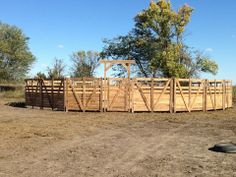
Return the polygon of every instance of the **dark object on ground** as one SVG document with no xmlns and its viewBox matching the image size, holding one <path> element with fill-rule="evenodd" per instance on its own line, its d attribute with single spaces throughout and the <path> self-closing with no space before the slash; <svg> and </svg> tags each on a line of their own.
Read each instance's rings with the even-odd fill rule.
<svg viewBox="0 0 236 177">
<path fill-rule="evenodd" d="M 232 143 L 219 143 L 221 144 L 216 144 L 214 147 L 210 148 L 209 149 L 209 150 L 217 152 L 232 153 L 236 153 L 236 144 Z"/>
<path fill-rule="evenodd" d="M 26 106 L 25 102 L 11 102 L 6 104 L 9 106 L 16 107 L 22 108 L 26 108 Z"/>
</svg>

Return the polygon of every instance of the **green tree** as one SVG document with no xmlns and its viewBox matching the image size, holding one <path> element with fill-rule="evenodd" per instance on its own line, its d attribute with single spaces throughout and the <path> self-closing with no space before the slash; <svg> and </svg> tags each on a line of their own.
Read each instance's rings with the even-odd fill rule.
<svg viewBox="0 0 236 177">
<path fill-rule="evenodd" d="M 64 77 L 65 66 L 66 68 L 65 64 L 64 64 L 62 59 L 55 58 L 54 63 L 51 69 L 50 67 L 47 68 L 48 72 L 48 78 L 53 79 L 60 79 Z"/>
<path fill-rule="evenodd" d="M 217 72 L 218 68 L 217 64 L 199 52 L 190 50 L 189 47 L 184 44 L 182 40 L 186 26 L 189 22 L 193 9 L 187 5 L 182 6 L 177 12 L 172 9 L 171 3 L 164 0 L 160 0 L 157 2 L 151 2 L 148 9 L 144 10 L 135 17 L 135 27 L 127 36 L 120 36 L 111 40 L 105 40 L 105 46 L 101 54 L 102 58 L 123 59 L 134 59 L 138 65 L 132 68 L 139 76 L 152 77 L 156 77 L 160 76 L 165 77 L 180 77 L 184 78 L 196 76 L 201 72 L 209 72 L 213 74 Z M 123 71 L 118 67 L 119 71 Z"/>
<path fill-rule="evenodd" d="M 22 30 L 15 26 L 11 26 L 7 24 L 3 23 L 0 22 L 0 80 L 7 80 L 5 81 L 14 80 L 19 80 L 24 78 L 29 70 L 31 65 L 35 61 L 35 57 L 33 55 L 30 51 L 28 44 L 29 38 L 24 35 L 22 31 Z"/>
<path fill-rule="evenodd" d="M 35 79 L 47 79 L 47 77 L 44 73 L 40 72 L 38 72 L 35 77 Z"/>
<path fill-rule="evenodd" d="M 73 65 L 71 69 L 72 71 L 71 75 L 73 76 L 71 77 L 93 77 L 95 73 L 95 69 L 98 67 L 99 63 L 99 56 L 100 56 L 98 52 L 90 51 L 87 52 L 83 51 L 79 51 L 72 54 L 71 58 Z"/>
</svg>

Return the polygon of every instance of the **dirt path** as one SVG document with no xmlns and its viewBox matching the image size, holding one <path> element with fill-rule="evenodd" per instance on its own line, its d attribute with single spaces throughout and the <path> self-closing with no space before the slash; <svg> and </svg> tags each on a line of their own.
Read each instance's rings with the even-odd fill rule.
<svg viewBox="0 0 236 177">
<path fill-rule="evenodd" d="M 212 145 L 221 141 L 236 141 L 236 109 L 231 109 L 224 112 L 195 113 L 187 114 L 186 113 L 173 115 L 169 114 L 152 114 L 142 113 L 138 114 L 118 113 L 67 113 L 14 108 L 0 105 L 0 176 L 23 176 L 56 176 L 66 177 L 71 176 L 158 176 L 236 176 L 236 168 L 235 164 L 236 158 L 236 154 L 228 154 L 214 153 L 208 150 Z"/>
</svg>

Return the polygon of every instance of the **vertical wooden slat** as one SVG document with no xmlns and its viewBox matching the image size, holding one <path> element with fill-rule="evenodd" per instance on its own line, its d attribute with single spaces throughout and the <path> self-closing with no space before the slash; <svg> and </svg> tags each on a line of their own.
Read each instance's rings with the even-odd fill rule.
<svg viewBox="0 0 236 177">
<path fill-rule="evenodd" d="M 31 99 L 29 100 L 31 100 L 32 108 L 33 110 L 34 108 L 34 104 L 32 104 L 33 103 L 32 99 L 34 99 L 34 95 L 33 90 L 34 92 L 33 87 L 33 82 L 35 81 L 31 80 L 31 95 L 30 93 L 31 97 L 30 95 Z"/>
<path fill-rule="evenodd" d="M 128 109 L 127 107 L 128 111 L 128 112 L 132 112 L 131 109 L 131 78 L 128 78 Z"/>
<path fill-rule="evenodd" d="M 69 97 L 68 99 L 69 95 L 69 78 L 66 78 L 66 112 L 68 112 L 69 108 Z"/>
<path fill-rule="evenodd" d="M 52 77 L 51 84 L 51 93 L 52 107 L 52 111 L 54 108 L 54 80 Z"/>
<path fill-rule="evenodd" d="M 203 93 L 204 97 L 203 102 L 204 103 L 203 110 L 205 113 L 207 110 L 207 92 L 208 88 L 207 90 L 208 86 L 208 81 L 206 78 L 204 82 L 204 88 L 203 86 L 204 90 Z"/>
<path fill-rule="evenodd" d="M 228 102 L 228 81 L 226 81 L 225 84 L 226 89 L 225 90 L 225 100 L 226 108 L 228 108 L 229 107 Z"/>
<path fill-rule="evenodd" d="M 131 87 L 132 93 L 131 92 L 132 95 L 131 96 L 132 108 L 131 112 L 132 111 L 133 114 L 135 110 L 134 107 L 135 100 L 134 95 L 135 90 L 134 89 L 134 85 L 135 79 L 132 79 L 131 83 Z"/>
<path fill-rule="evenodd" d="M 174 87 L 173 89 L 174 80 L 175 79 L 171 78 L 170 85 L 170 96 L 169 105 L 169 109 L 170 113 L 173 113 L 173 109 L 174 97 L 173 92 L 174 94 L 174 89 L 173 91 Z"/>
<path fill-rule="evenodd" d="M 216 99 L 217 101 L 216 96 L 216 80 L 214 80 L 214 110 L 216 110 Z"/>
<path fill-rule="evenodd" d="M 124 96 L 124 111 L 127 111 L 128 103 L 128 90 L 127 83 L 128 85 L 128 80 L 126 77 L 124 80 L 125 85 L 124 83 L 124 93 L 125 91 Z"/>
<path fill-rule="evenodd" d="M 84 102 L 86 102 L 85 98 L 86 99 L 85 95 L 86 97 L 85 93 L 86 95 L 86 87 L 85 83 L 85 79 L 83 76 L 83 92 L 82 97 L 83 101 L 82 105 L 83 103 L 83 110 L 81 111 L 85 112 L 86 108 L 86 103 Z"/>
<path fill-rule="evenodd" d="M 150 102 L 151 112 L 155 111 L 154 110 L 154 78 L 151 78 L 151 85 L 150 98 Z"/>
<path fill-rule="evenodd" d="M 225 80 L 223 80 L 222 85 L 222 107 L 224 111 L 225 109 L 225 101 L 226 89 Z"/>
<path fill-rule="evenodd" d="M 66 106 L 67 108 L 66 101 L 66 78 L 64 78 L 62 82 L 63 82 L 63 106 L 65 112 L 66 110 Z"/>
<path fill-rule="evenodd" d="M 103 80 L 101 77 L 99 81 L 100 82 L 99 85 L 100 87 L 99 92 L 100 90 L 99 95 L 100 95 L 99 100 L 99 106 L 100 112 L 103 112 L 103 104 L 104 106 L 103 101 Z"/>
<path fill-rule="evenodd" d="M 105 106 L 104 111 L 105 113 L 109 108 L 109 103 L 110 105 L 109 101 L 110 102 L 109 98 L 110 98 L 109 94 L 110 96 L 110 80 L 108 77 L 106 80 L 105 78 L 105 83 L 106 93 L 104 94 L 105 96 L 104 102 Z"/>
<path fill-rule="evenodd" d="M 173 81 L 174 82 L 173 87 L 173 112 L 176 113 L 176 78 L 174 78 Z"/>
<path fill-rule="evenodd" d="M 192 81 L 190 77 L 189 79 L 189 97 L 188 95 L 189 99 L 188 102 L 189 112 L 191 112 L 192 111 L 191 104 L 192 88 Z"/>
<path fill-rule="evenodd" d="M 40 86 L 40 96 L 41 102 L 40 109 L 43 109 L 44 105 L 42 104 L 44 103 L 43 96 L 42 81 L 42 79 L 39 80 Z"/>
</svg>

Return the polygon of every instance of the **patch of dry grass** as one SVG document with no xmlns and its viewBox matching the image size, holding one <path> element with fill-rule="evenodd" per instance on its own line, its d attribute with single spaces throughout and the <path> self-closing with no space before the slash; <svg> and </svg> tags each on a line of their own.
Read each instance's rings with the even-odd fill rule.
<svg viewBox="0 0 236 177">
<path fill-rule="evenodd" d="M 0 103 L 7 104 L 5 103 L 14 102 L 20 102 L 24 101 L 24 86 L 22 85 L 23 86 L 15 85 L 15 86 L 11 84 L 9 86 L 13 88 L 14 89 L 5 90 L 1 91 L 0 89 Z"/>
</svg>

